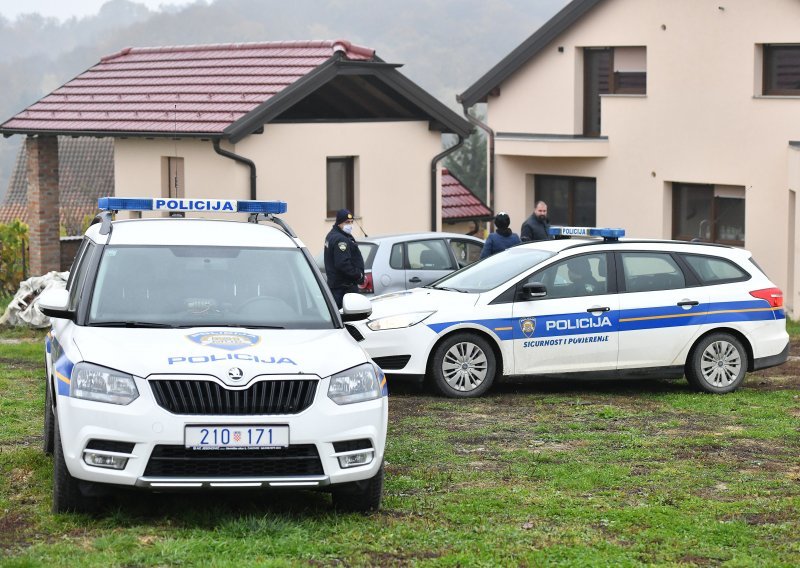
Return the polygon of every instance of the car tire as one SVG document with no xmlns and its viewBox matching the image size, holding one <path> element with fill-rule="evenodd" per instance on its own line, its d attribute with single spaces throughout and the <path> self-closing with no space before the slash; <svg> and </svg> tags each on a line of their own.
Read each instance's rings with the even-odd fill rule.
<svg viewBox="0 0 800 568">
<path fill-rule="evenodd" d="M 689 383 L 696 390 L 709 393 L 722 394 L 735 391 L 743 382 L 748 366 L 748 354 L 740 340 L 728 333 L 719 332 L 710 334 L 700 339 L 691 350 L 686 366 L 686 376 Z"/>
<path fill-rule="evenodd" d="M 384 464 L 382 463 L 377 473 L 371 479 L 343 484 L 332 489 L 332 501 L 335 509 L 344 512 L 355 512 L 366 513 L 379 510 L 382 499 L 384 482 Z"/>
<path fill-rule="evenodd" d="M 65 461 L 60 435 L 57 416 L 54 416 L 54 445 L 54 467 L 52 512 L 56 514 L 70 512 L 90 512 L 94 510 L 95 498 L 83 496 L 80 486 L 81 482 L 70 474 Z"/>
<path fill-rule="evenodd" d="M 43 440 L 43 451 L 48 455 L 52 455 L 54 450 L 54 421 L 53 412 L 54 414 L 52 389 L 49 376 L 46 381 L 46 391 L 44 409 Z"/>
<path fill-rule="evenodd" d="M 453 398 L 467 398 L 481 396 L 490 388 L 494 381 L 496 373 L 496 360 L 494 352 L 488 341 L 473 333 L 457 333 L 446 338 L 435 348 L 431 361 L 431 370 L 434 387 L 445 396 Z"/>
</svg>

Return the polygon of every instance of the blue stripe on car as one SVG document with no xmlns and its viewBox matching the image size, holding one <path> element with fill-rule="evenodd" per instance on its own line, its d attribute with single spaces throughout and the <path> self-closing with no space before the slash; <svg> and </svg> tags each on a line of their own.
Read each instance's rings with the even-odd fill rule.
<svg viewBox="0 0 800 568">
<path fill-rule="evenodd" d="M 592 334 L 620 331 L 626 331 L 718 323 L 785 319 L 785 312 L 780 308 L 772 308 L 762 300 L 738 302 L 715 302 L 693 306 L 689 311 L 678 305 L 630 309 L 606 314 L 592 315 L 585 312 L 536 316 L 531 318 L 535 323 L 533 333 L 524 334 L 520 322 L 529 318 L 503 318 L 466 320 L 427 324 L 429 328 L 437 334 L 453 326 L 463 324 L 471 324 L 483 327 L 492 332 L 502 341 L 529 338 Z"/>
</svg>

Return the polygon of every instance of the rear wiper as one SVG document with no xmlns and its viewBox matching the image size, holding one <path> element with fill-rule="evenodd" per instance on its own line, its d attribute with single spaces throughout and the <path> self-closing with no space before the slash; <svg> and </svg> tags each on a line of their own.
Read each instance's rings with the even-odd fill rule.
<svg viewBox="0 0 800 568">
<path fill-rule="evenodd" d="M 129 321 L 112 321 L 110 322 L 97 322 L 90 324 L 91 326 L 102 327 L 113 327 L 136 328 L 168 328 L 172 329 L 178 326 L 168 324 L 151 322 Z"/>
</svg>

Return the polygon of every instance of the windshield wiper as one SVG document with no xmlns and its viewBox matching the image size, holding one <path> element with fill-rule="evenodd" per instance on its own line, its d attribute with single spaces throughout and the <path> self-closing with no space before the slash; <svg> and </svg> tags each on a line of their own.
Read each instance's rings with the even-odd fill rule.
<svg viewBox="0 0 800 568">
<path fill-rule="evenodd" d="M 131 321 L 115 321 L 107 322 L 95 322 L 90 324 L 91 326 L 102 327 L 113 327 L 136 328 L 167 328 L 171 329 L 177 327 L 177 326 L 169 324 L 151 322 Z"/>
<path fill-rule="evenodd" d="M 443 287 L 438 287 L 438 285 L 435 289 L 447 291 L 453 291 L 461 293 L 469 293 L 465 290 L 459 289 L 457 288 Z"/>
</svg>

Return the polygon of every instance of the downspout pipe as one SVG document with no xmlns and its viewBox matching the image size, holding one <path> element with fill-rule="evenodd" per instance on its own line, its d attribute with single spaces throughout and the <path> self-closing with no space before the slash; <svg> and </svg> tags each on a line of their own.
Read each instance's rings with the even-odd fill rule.
<svg viewBox="0 0 800 568">
<path fill-rule="evenodd" d="M 431 231 L 436 231 L 438 222 L 437 197 L 438 194 L 436 180 L 438 162 L 448 155 L 459 149 L 465 143 L 465 138 L 459 134 L 457 143 L 449 148 L 438 154 L 432 159 L 431 164 Z"/>
<path fill-rule="evenodd" d="M 488 149 L 489 153 L 488 174 L 488 186 L 487 190 L 488 196 L 488 204 L 491 210 L 495 208 L 495 144 L 495 132 L 489 126 L 470 114 L 465 103 L 462 103 L 463 112 L 468 121 L 486 132 L 488 137 Z"/>
<path fill-rule="evenodd" d="M 241 163 L 249 167 L 250 171 L 250 200 L 257 200 L 256 183 L 256 164 L 251 160 L 227 150 L 222 149 L 220 146 L 220 138 L 213 138 L 212 141 L 213 147 L 216 153 L 220 155 Z"/>
</svg>

